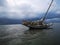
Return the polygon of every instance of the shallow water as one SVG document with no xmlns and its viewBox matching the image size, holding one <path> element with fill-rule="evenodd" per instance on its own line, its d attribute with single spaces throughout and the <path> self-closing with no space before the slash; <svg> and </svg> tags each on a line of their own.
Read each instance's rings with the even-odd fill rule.
<svg viewBox="0 0 60 45">
<path fill-rule="evenodd" d="M 0 45 L 59 45 L 60 43 L 60 23 L 54 23 L 54 25 L 50 28 L 52 29 L 33 29 L 29 30 L 29 28 L 20 24 L 12 25 L 0 25 Z"/>
</svg>

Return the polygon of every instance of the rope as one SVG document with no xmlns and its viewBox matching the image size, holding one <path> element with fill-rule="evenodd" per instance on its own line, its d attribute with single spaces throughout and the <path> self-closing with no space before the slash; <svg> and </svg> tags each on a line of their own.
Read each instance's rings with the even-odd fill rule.
<svg viewBox="0 0 60 45">
<path fill-rule="evenodd" d="M 49 10 L 53 2 L 53 0 L 52 0 L 47 10 L 43 19 L 43 21 L 44 21 Z"/>
</svg>

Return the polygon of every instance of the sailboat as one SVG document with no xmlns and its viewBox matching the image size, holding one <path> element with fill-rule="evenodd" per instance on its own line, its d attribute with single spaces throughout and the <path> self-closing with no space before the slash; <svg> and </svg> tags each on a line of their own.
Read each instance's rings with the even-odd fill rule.
<svg viewBox="0 0 60 45">
<path fill-rule="evenodd" d="M 35 29 L 41 29 L 48 28 L 53 25 L 51 24 L 53 23 L 45 24 L 44 22 L 46 18 L 46 14 L 47 15 L 50 8 L 53 2 L 53 0 L 52 0 L 44 16 L 44 17 L 39 20 L 33 21 L 31 21 L 23 20 L 22 24 L 32 29 L 34 28 Z"/>
</svg>

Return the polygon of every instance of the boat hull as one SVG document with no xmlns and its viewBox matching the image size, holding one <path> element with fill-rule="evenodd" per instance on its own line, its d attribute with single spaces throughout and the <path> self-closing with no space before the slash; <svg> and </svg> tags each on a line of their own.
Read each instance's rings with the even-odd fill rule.
<svg viewBox="0 0 60 45">
<path fill-rule="evenodd" d="M 52 24 L 46 24 L 44 25 L 33 26 L 27 26 L 31 29 L 45 29 L 50 28 L 50 26 L 54 25 Z"/>
<path fill-rule="evenodd" d="M 40 27 L 35 27 L 29 26 L 29 29 L 45 29 L 49 27 L 43 27 L 45 26 L 42 27 L 38 26 Z"/>
</svg>

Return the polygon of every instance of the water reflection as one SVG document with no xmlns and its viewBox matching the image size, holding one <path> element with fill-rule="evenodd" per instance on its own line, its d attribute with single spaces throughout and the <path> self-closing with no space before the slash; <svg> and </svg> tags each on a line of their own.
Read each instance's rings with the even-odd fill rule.
<svg viewBox="0 0 60 45">
<path fill-rule="evenodd" d="M 25 34 L 28 35 L 26 34 L 32 35 L 36 34 L 41 33 L 45 30 L 50 30 L 54 28 L 48 28 L 46 29 L 30 29 L 25 31 L 24 34 Z"/>
</svg>

